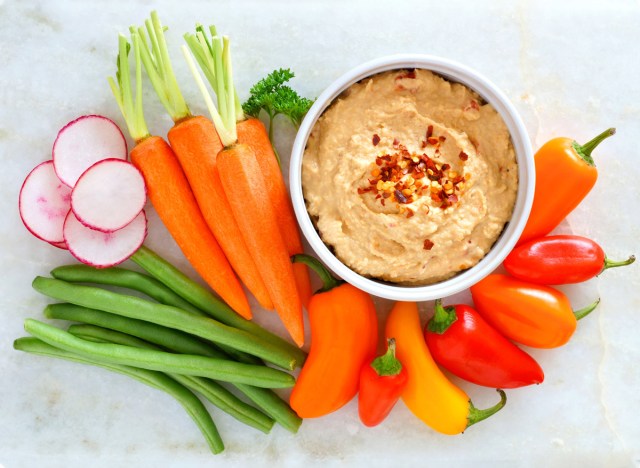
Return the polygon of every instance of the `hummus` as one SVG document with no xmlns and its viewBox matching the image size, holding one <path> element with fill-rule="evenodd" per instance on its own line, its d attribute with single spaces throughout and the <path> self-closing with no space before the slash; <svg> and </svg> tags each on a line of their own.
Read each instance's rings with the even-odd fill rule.
<svg viewBox="0 0 640 468">
<path fill-rule="evenodd" d="M 450 82 L 427 70 L 383 72 L 349 87 L 321 116 L 310 134 L 302 163 L 303 191 L 308 210 L 323 240 L 343 263 L 361 275 L 401 284 L 422 285 L 442 281 L 478 263 L 494 244 L 512 215 L 518 184 L 515 154 L 506 125 L 495 109 L 464 85 Z"/>
</svg>

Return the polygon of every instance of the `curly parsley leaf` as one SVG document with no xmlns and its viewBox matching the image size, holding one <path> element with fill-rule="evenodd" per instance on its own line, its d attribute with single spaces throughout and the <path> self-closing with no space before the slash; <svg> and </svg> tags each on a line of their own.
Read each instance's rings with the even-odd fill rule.
<svg viewBox="0 0 640 468">
<path fill-rule="evenodd" d="M 258 118 L 260 113 L 263 111 L 269 116 L 269 131 L 270 139 L 272 136 L 272 126 L 273 120 L 277 115 L 281 114 L 285 116 L 291 121 L 294 126 L 298 127 L 314 101 L 300 96 L 295 90 L 285 84 L 296 75 L 289 69 L 279 69 L 272 72 L 253 86 L 250 91 L 250 96 L 246 102 L 242 105 L 244 113 L 253 117 Z"/>
</svg>

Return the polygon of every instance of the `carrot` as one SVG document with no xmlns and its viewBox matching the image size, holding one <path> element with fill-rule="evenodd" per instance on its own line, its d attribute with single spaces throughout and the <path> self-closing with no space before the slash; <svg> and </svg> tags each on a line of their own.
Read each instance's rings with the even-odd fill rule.
<svg viewBox="0 0 640 468">
<path fill-rule="evenodd" d="M 161 23 L 156 12 L 152 12 L 151 19 L 146 21 L 146 30 L 149 36 L 149 42 L 143 28 L 138 28 L 138 33 L 142 38 L 142 59 L 155 90 L 176 125 L 167 133 L 170 144 L 188 180 L 198 205 L 207 224 L 239 278 L 256 298 L 263 308 L 272 310 L 273 304 L 263 280 L 243 239 L 223 190 L 216 165 L 216 155 L 223 147 L 215 127 L 211 121 L 202 116 L 192 116 L 177 84 L 169 59 Z"/>
<path fill-rule="evenodd" d="M 238 142 L 246 144 L 252 148 L 255 153 L 257 160 L 266 182 L 266 190 L 273 206 L 280 231 L 288 252 L 290 256 L 303 253 L 303 247 L 297 222 L 280 167 L 264 125 L 259 119 L 251 118 L 237 122 Z M 300 263 L 294 263 L 293 267 L 298 291 L 303 305 L 307 307 L 312 294 L 310 279 L 307 266 Z"/>
<path fill-rule="evenodd" d="M 214 106 L 205 85 L 187 48 L 182 48 L 193 75 L 204 97 L 225 149 L 218 154 L 217 163 L 221 182 L 235 218 L 251 254 L 266 285 L 276 310 L 295 343 L 302 347 L 304 336 L 302 307 L 288 250 L 278 225 L 278 221 L 262 170 L 254 152 L 247 144 L 237 144 L 236 111 L 241 109 L 233 86 L 229 42 L 228 38 L 218 38 L 213 31 L 213 43 L 209 43 L 200 29 L 198 39 L 191 37 L 191 43 L 196 45 L 196 57 L 202 66 L 204 54 L 210 53 L 211 68 L 204 68 L 213 79 L 212 84 L 217 91 L 218 104 L 225 110 L 224 114 Z"/>
<path fill-rule="evenodd" d="M 218 166 L 222 183 L 235 217 L 241 228 L 242 234 L 254 257 L 259 270 L 266 283 L 277 312 L 295 343 L 302 347 L 304 340 L 304 333 L 301 304 L 296 285 L 292 264 L 278 226 L 275 214 L 266 186 L 263 174 L 254 152 L 248 145 L 238 144 L 222 151 L 218 155 Z"/>
<path fill-rule="evenodd" d="M 119 35 L 118 71 L 116 75 L 118 84 L 110 77 L 109 83 L 127 124 L 130 133 L 136 144 L 130 155 L 132 161 L 144 175 L 149 197 L 161 219 L 187 258 L 202 277 L 233 309 L 244 317 L 251 317 L 251 311 L 242 287 L 203 218 L 184 174 L 170 147 L 162 138 L 150 136 L 144 117 L 142 106 L 142 93 L 140 39 L 136 32 L 132 32 L 132 39 L 136 62 L 136 99 L 134 103 L 129 71 L 128 56 L 129 44 L 125 36 Z"/>
</svg>

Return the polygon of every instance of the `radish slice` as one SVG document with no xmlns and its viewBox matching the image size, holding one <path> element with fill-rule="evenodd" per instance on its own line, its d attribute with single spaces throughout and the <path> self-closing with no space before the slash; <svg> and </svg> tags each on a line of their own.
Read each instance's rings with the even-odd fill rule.
<svg viewBox="0 0 640 468">
<path fill-rule="evenodd" d="M 81 223 L 75 216 L 71 210 L 64 223 L 64 234 L 65 240 L 71 254 L 80 261 L 98 268 L 103 268 L 119 264 L 129 258 L 142 245 L 147 233 L 147 222 L 145 212 L 141 211 L 130 224 L 115 232 L 106 233 L 90 229 Z"/>
<path fill-rule="evenodd" d="M 64 250 L 68 250 L 68 248 L 65 242 L 64 241 L 62 242 L 50 242 L 50 246 L 51 245 L 60 249 Z"/>
<path fill-rule="evenodd" d="M 21 218 L 27 229 L 36 237 L 50 243 L 57 243 L 64 242 L 63 229 L 65 218 L 70 209 L 71 190 L 58 179 L 54 169 L 53 161 L 49 160 L 38 165 L 26 177 L 19 194 L 19 210 Z"/>
<path fill-rule="evenodd" d="M 58 134 L 53 146 L 53 159 L 56 172 L 61 181 L 72 188 L 80 176 L 84 171 L 98 161 L 108 158 L 116 158 L 126 160 L 127 156 L 127 147 L 125 138 L 117 125 L 108 118 L 97 115 L 86 115 L 74 120 L 61 129 Z"/>
<path fill-rule="evenodd" d="M 131 163 L 118 159 L 107 159 L 97 162 L 89 168 L 81 175 L 71 193 L 71 208 L 78 220 L 89 228 L 105 232 L 111 232 L 121 229 L 132 221 L 143 210 L 146 200 L 146 189 L 144 179 L 139 170 Z"/>
</svg>

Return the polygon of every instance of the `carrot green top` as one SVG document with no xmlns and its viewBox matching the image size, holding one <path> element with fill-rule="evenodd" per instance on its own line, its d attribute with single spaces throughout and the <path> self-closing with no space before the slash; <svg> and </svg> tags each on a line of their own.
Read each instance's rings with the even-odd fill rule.
<svg viewBox="0 0 640 468">
<path fill-rule="evenodd" d="M 148 76 L 161 102 L 173 120 L 177 122 L 191 116 L 190 110 L 185 101 L 179 87 L 172 67 L 164 34 L 164 29 L 156 11 L 152 11 L 150 19 L 145 20 L 145 27 L 131 27 L 132 36 L 136 32 L 140 38 L 141 59 Z"/>
<path fill-rule="evenodd" d="M 136 89 L 135 102 L 133 94 L 130 74 L 129 59 L 128 55 L 131 49 L 131 45 L 123 34 L 119 34 L 119 50 L 117 58 L 117 63 L 116 80 L 108 76 L 108 81 L 114 96 L 125 120 L 127 126 L 131 137 L 136 143 L 141 141 L 150 136 L 149 131 L 144 116 L 142 104 L 142 85 L 140 47 L 140 41 L 137 34 L 132 33 L 131 38 L 133 45 L 135 60 L 135 71 Z"/>
<path fill-rule="evenodd" d="M 197 25 L 195 34 L 185 34 L 185 39 L 188 45 L 214 91 L 217 97 L 218 108 L 214 105 L 210 94 L 186 45 L 182 49 L 192 74 L 201 92 L 222 142 L 226 147 L 237 141 L 236 120 L 244 120 L 244 115 L 233 82 L 230 46 L 229 38 L 218 36 L 214 25 L 210 27 L 210 37 L 201 25 Z"/>
</svg>

